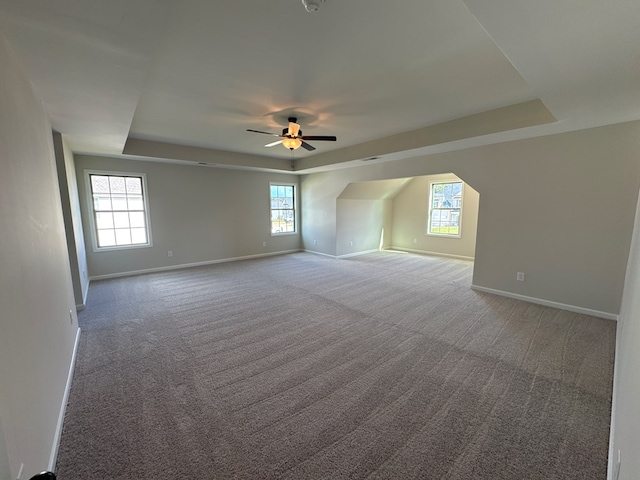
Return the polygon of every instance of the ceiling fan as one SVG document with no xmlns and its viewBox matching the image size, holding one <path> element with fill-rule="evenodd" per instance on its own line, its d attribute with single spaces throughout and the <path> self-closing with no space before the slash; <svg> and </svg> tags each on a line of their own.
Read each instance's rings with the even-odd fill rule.
<svg viewBox="0 0 640 480">
<path fill-rule="evenodd" d="M 305 141 L 307 140 L 318 141 L 335 141 L 337 140 L 336 136 L 303 136 L 296 117 L 288 117 L 289 124 L 288 128 L 283 129 L 282 134 L 278 134 L 267 132 L 249 129 L 247 131 L 255 133 L 259 133 L 283 138 L 282 139 L 265 145 L 265 147 L 271 147 L 280 144 L 291 150 L 295 150 L 301 146 L 308 151 L 312 151 L 317 149 Z"/>
</svg>

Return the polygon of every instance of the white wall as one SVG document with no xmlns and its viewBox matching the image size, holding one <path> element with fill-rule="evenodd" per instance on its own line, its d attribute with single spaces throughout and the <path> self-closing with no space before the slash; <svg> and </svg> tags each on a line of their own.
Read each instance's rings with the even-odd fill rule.
<svg viewBox="0 0 640 480">
<path fill-rule="evenodd" d="M 300 249 L 300 234 L 277 236 L 271 236 L 270 220 L 269 181 L 298 183 L 298 177 L 294 175 L 233 170 L 190 165 L 183 165 L 89 156 L 76 155 L 76 168 L 87 252 L 88 271 L 91 277 L 114 275 L 130 272 L 221 260 L 254 255 L 269 254 Z M 85 174 L 86 170 L 140 173 L 146 174 L 153 247 L 94 252 L 92 244 Z M 168 258 L 168 251 L 172 251 L 173 256 Z"/>
<path fill-rule="evenodd" d="M 461 181 L 457 176 L 449 174 L 416 177 L 395 196 L 393 203 L 393 213 L 392 244 L 393 248 L 426 252 L 465 257 L 474 257 L 475 250 L 479 201 L 479 194 L 469 184 L 465 184 L 463 190 L 461 233 L 460 238 L 434 236 L 426 234 L 430 186 L 432 182 L 445 181 Z"/>
<path fill-rule="evenodd" d="M 614 390 L 614 416 L 612 420 L 612 440 L 610 462 L 610 476 L 617 460 L 618 450 L 620 450 L 621 466 L 619 480 L 636 480 L 640 471 L 640 415 L 639 411 L 640 401 L 640 377 L 638 373 L 640 365 L 640 207 L 640 201 L 636 212 L 635 225 L 629 258 L 621 310 L 617 333 L 617 345 Z"/>
<path fill-rule="evenodd" d="M 640 121 L 437 154 L 408 159 L 302 176 L 303 218 L 312 217 L 303 223 L 303 243 L 308 246 L 315 237 L 324 253 L 335 255 L 330 243 L 336 236 L 336 200 L 347 184 L 358 182 L 438 174 L 452 172 L 469 184 L 480 194 L 473 284 L 487 288 L 577 307 L 607 316 L 619 313 L 634 216 L 636 196 L 640 185 L 640 163 L 638 159 L 638 139 L 640 135 Z M 515 275 L 520 270 L 527 274 L 525 282 L 516 282 Z"/>
<path fill-rule="evenodd" d="M 0 38 L 0 229 L 0 415 L 6 452 L 0 452 L 0 473 L 6 474 L 6 467 L 2 465 L 8 459 L 11 478 L 15 477 L 24 462 L 24 479 L 49 468 L 52 455 L 55 451 L 59 422 L 77 330 L 76 314 L 70 322 L 70 311 L 75 312 L 75 307 L 52 141 L 51 126 L 41 104 L 4 41 Z"/>
</svg>

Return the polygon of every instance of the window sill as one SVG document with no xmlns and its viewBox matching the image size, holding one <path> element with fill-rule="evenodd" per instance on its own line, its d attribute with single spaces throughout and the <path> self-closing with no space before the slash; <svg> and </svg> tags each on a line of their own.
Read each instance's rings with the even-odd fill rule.
<svg viewBox="0 0 640 480">
<path fill-rule="evenodd" d="M 426 233 L 425 235 L 429 237 L 436 237 L 445 238 L 460 239 L 461 237 L 461 235 L 456 235 L 442 234 Z"/>
<path fill-rule="evenodd" d="M 125 245 L 118 246 L 100 247 L 93 247 L 93 252 L 99 253 L 100 252 L 110 252 L 117 251 L 130 250 L 144 248 L 149 248 L 153 246 L 150 242 L 145 244 Z"/>
</svg>

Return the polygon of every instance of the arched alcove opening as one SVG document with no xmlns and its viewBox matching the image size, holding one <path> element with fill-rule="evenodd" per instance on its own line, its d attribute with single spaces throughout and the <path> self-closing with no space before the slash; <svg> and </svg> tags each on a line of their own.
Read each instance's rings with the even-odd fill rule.
<svg viewBox="0 0 640 480">
<path fill-rule="evenodd" d="M 349 183 L 336 200 L 336 255 L 344 257 L 379 250 L 392 250 L 444 256 L 473 260 L 475 252 L 479 202 L 479 193 L 452 172 L 398 179 Z M 432 198 L 432 189 L 453 187 L 450 194 L 444 194 L 437 198 Z M 437 213 L 438 219 L 433 218 Z"/>
</svg>

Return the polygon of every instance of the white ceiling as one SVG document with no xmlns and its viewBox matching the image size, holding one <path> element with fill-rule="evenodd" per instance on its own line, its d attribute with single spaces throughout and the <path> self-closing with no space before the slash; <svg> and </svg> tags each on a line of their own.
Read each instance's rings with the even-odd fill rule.
<svg viewBox="0 0 640 480">
<path fill-rule="evenodd" d="M 139 0 L 0 0 L 0 34 L 16 55 L 50 115 L 53 127 L 64 134 L 74 152 L 202 162 L 239 167 L 289 169 L 291 153 L 281 146 L 263 147 L 275 138 L 246 132 L 248 128 L 280 133 L 290 115 L 297 116 L 305 135 L 337 135 L 338 142 L 313 142 L 316 152 L 294 151 L 301 172 L 320 165 L 330 169 L 382 153 L 380 162 L 435 151 L 640 119 L 640 3 L 636 0 L 428 0 L 327 0 L 317 13 L 307 13 L 299 0 L 194 1 Z M 519 104 L 536 107 L 536 113 L 523 123 L 522 107 L 504 108 Z M 500 117 L 499 128 L 481 130 L 488 117 Z"/>
</svg>

